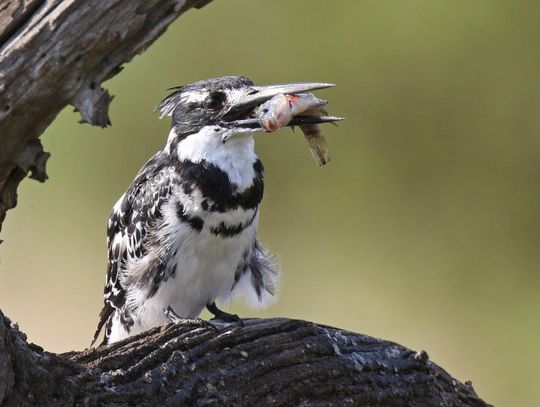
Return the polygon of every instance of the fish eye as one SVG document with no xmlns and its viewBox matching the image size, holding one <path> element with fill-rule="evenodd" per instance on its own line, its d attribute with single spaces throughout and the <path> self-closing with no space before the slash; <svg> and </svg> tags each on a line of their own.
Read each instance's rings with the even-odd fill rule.
<svg viewBox="0 0 540 407">
<path fill-rule="evenodd" d="M 208 96 L 204 101 L 204 106 L 209 109 L 212 110 L 216 110 L 221 108 L 223 104 L 224 99 L 224 95 L 221 93 L 213 93 Z"/>
</svg>

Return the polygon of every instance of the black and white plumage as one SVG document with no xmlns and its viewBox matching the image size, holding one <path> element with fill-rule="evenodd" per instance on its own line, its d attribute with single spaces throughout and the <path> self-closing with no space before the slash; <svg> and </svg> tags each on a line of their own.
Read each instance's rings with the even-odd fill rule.
<svg viewBox="0 0 540 407">
<path fill-rule="evenodd" d="M 167 309 L 182 318 L 196 318 L 206 306 L 217 316 L 228 315 L 217 309 L 215 302 L 227 303 L 234 297 L 243 297 L 253 306 L 263 306 L 275 299 L 279 274 L 277 266 L 258 242 L 256 235 L 259 213 L 258 206 L 263 196 L 263 167 L 254 150 L 253 134 L 261 129 L 250 120 L 256 107 L 277 93 L 294 93 L 328 86 L 325 84 L 295 84 L 258 87 L 245 77 L 221 77 L 177 88 L 157 107 L 162 116 L 172 116 L 172 127 L 165 148 L 154 155 L 143 167 L 132 183 L 113 208 L 107 227 L 108 266 L 104 296 L 104 303 L 94 341 L 105 326 L 104 343 L 111 343 L 154 327 L 168 323 Z"/>
</svg>

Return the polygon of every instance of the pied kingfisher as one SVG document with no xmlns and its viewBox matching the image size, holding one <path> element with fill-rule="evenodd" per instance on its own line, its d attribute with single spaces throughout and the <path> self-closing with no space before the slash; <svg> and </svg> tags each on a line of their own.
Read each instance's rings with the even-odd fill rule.
<svg viewBox="0 0 540 407">
<path fill-rule="evenodd" d="M 258 206 L 263 196 L 263 166 L 255 153 L 253 134 L 262 130 L 253 118 L 255 110 L 263 103 L 278 94 L 292 94 L 333 86 L 325 83 L 294 83 L 282 85 L 256 86 L 246 77 L 232 76 L 206 80 L 176 88 L 156 107 L 162 117 L 171 116 L 172 126 L 166 145 L 147 162 L 113 208 L 107 227 L 108 263 L 103 305 L 93 342 L 105 326 L 104 345 L 181 318 L 196 318 L 205 307 L 218 319 L 234 322 L 238 317 L 220 310 L 215 302 L 227 302 L 234 297 L 244 297 L 251 306 L 265 306 L 275 298 L 279 275 L 278 267 L 258 242 L 256 235 L 259 214 Z"/>
</svg>

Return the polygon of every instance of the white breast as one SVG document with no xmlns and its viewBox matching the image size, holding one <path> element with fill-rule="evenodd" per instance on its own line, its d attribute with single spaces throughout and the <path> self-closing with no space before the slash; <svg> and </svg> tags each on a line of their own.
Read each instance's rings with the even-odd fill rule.
<svg viewBox="0 0 540 407">
<path fill-rule="evenodd" d="M 207 221 L 201 232 L 195 231 L 188 225 L 179 221 L 176 216 L 174 204 L 168 204 L 164 211 L 165 218 L 170 220 L 168 230 L 177 250 L 175 261 L 177 265 L 175 276 L 162 283 L 157 292 L 142 305 L 140 312 L 140 320 L 141 330 L 164 324 L 168 322 L 163 314 L 163 309 L 169 306 L 181 317 L 193 318 L 198 316 L 206 305 L 216 301 L 225 302 L 229 300 L 234 282 L 235 273 L 246 252 L 250 252 L 254 242 L 258 217 L 255 218 L 252 224 L 236 236 L 226 238 L 210 233 Z M 227 213 L 223 214 L 212 213 L 213 223 L 225 222 L 229 225 L 231 220 Z M 242 218 L 246 222 L 252 217 L 254 211 L 244 211 Z M 234 217 L 235 222 L 240 217 L 238 213 Z"/>
<path fill-rule="evenodd" d="M 238 265 L 246 258 L 250 258 L 256 235 L 258 216 L 255 208 L 247 210 L 239 208 L 222 213 L 204 211 L 201 204 L 205 198 L 197 188 L 187 195 L 179 185 L 171 200 L 162 207 L 164 222 L 159 231 L 160 236 L 168 236 L 168 240 L 163 242 L 164 249 L 171 253 L 176 249 L 176 255 L 168 260 L 177 264 L 175 275 L 162 282 L 155 294 L 148 298 L 147 293 L 136 286 L 131 286 L 127 293 L 127 301 L 135 311 L 134 323 L 129 333 L 115 320 L 109 341 L 113 342 L 123 338 L 169 322 L 164 315 L 164 309 L 170 306 L 178 316 L 189 318 L 197 317 L 205 307 L 215 301 L 227 302 L 230 298 Z M 255 174 L 253 165 L 257 159 L 254 149 L 254 142 L 251 136 L 232 138 L 224 144 L 215 126 L 207 126 L 195 135 L 189 136 L 178 143 L 177 148 L 178 159 L 191 161 L 197 163 L 203 160 L 217 166 L 228 175 L 229 179 L 238 187 L 237 191 L 241 192 L 252 185 Z M 204 221 L 203 229 L 199 232 L 180 220 L 177 213 L 177 203 L 181 203 L 188 217 L 198 216 Z M 232 227 L 240 224 L 249 225 L 237 235 L 225 237 L 211 233 L 210 229 L 223 223 Z M 131 269 L 128 273 L 137 272 Z M 170 136 L 174 137 L 174 129 Z"/>
<path fill-rule="evenodd" d="M 222 170 L 227 173 L 231 182 L 237 185 L 240 191 L 251 185 L 254 175 L 253 163 L 258 159 L 254 149 L 254 141 L 252 135 L 243 135 L 236 138 L 234 137 L 223 143 L 221 135 L 226 129 L 215 126 L 205 126 L 197 134 L 188 137 L 179 142 L 177 146 L 178 158 L 180 161 L 187 160 L 197 163 L 203 160 L 218 166 Z M 174 129 L 172 129 L 169 138 L 174 138 Z"/>
</svg>

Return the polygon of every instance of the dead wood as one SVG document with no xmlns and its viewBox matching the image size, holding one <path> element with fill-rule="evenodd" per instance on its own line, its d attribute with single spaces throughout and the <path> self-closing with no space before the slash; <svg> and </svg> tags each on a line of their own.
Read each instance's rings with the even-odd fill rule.
<svg viewBox="0 0 540 407">
<path fill-rule="evenodd" d="M 471 385 L 461 383 L 431 361 L 425 352 L 415 352 L 395 343 L 309 322 L 282 318 L 245 320 L 243 327 L 235 324 L 204 326 L 190 324 L 165 326 L 109 346 L 57 355 L 49 353 L 35 345 L 27 344 L 22 333 L 0 314 L 0 403 L 5 406 L 43 405 L 48 406 L 148 405 L 171 406 L 185 405 L 196 406 L 296 406 L 300 405 L 329 406 L 359 405 L 364 406 L 430 406 L 483 407 L 487 406 L 475 393 Z"/>
<path fill-rule="evenodd" d="M 110 0 L 104 1 L 82 0 L 3 0 L 0 4 L 0 228 L 8 209 L 15 207 L 17 200 L 17 187 L 29 172 L 31 178 L 44 182 L 47 178 L 45 167 L 49 154 L 43 151 L 39 137 L 64 107 L 71 103 L 80 113 L 83 122 L 104 127 L 110 124 L 108 108 L 112 98 L 105 89 L 101 87 L 101 83 L 120 72 L 122 65 L 144 50 L 165 31 L 176 18 L 192 7 L 200 8 L 211 0 Z"/>
<path fill-rule="evenodd" d="M 159 328 L 107 347 L 55 355 L 27 342 L 25 335 L 0 312 L 0 405 L 5 406 L 189 405 L 288 406 L 293 405 L 464 406 L 486 406 L 469 384 L 462 384 L 431 361 L 425 352 L 415 352 L 391 342 L 309 322 L 286 319 L 255 319 L 246 321 L 244 326 L 220 325 L 216 328 L 184 324 Z M 99 126 L 109 125 L 108 106 L 112 99 L 101 83 L 121 71 L 121 66 L 146 49 L 177 17 L 190 8 L 206 5 L 210 0 L 4 0 L 0 5 L 0 227 L 7 210 L 16 206 L 18 185 L 27 175 L 39 181 L 47 180 L 45 168 L 49 154 L 43 151 L 39 137 L 60 111 L 69 104 L 76 107 L 84 121 Z"/>
</svg>

